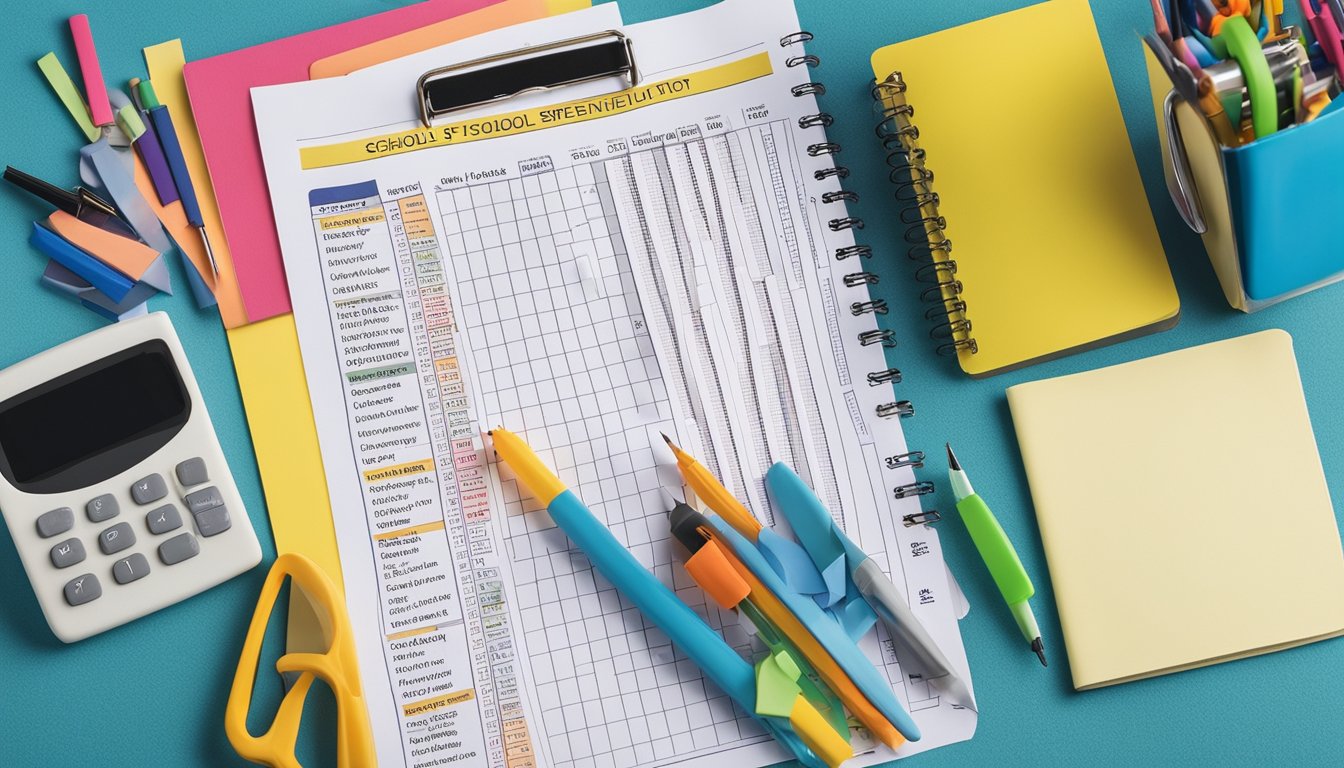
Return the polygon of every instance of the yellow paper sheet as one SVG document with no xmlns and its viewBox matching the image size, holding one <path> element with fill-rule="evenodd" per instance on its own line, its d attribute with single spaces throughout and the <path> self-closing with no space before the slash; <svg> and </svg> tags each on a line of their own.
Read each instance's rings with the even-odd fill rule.
<svg viewBox="0 0 1344 768">
<path fill-rule="evenodd" d="M 89 224 L 64 211 L 58 210 L 49 217 L 48 223 L 56 233 L 78 247 L 92 254 L 108 265 L 135 280 L 139 280 L 145 272 L 159 256 L 158 252 L 142 243 Z"/>
<path fill-rule="evenodd" d="M 190 235 L 173 232 L 174 237 L 215 294 L 222 319 L 226 328 L 234 328 L 247 323 L 247 317 L 233 270 L 231 254 L 223 230 L 194 120 L 192 116 L 182 73 L 185 60 L 181 40 L 173 40 L 143 49 L 148 72 L 160 102 L 169 109 L 174 124 L 202 214 L 208 238 L 219 267 L 219 276 L 215 277 L 203 247 L 198 244 L 199 235 L 192 227 Z M 143 196 L 153 205 L 157 203 L 157 198 L 152 192 Z"/>
<path fill-rule="evenodd" d="M 321 566 L 339 587 L 343 582 L 320 451 L 292 313 L 227 330 L 227 334 L 265 494 L 272 529 L 278 553 L 301 552 Z"/>
<path fill-rule="evenodd" d="M 877 50 L 871 60 L 878 81 L 899 70 L 908 86 L 906 94 L 934 182 L 957 271 L 979 352 L 959 354 L 961 366 L 970 375 L 984 375 L 1176 324 L 1179 301 L 1136 164 L 1096 28 L 1086 0 L 1054 0 Z M 1000 77 L 986 62 L 1011 63 L 1012 77 Z"/>
<path fill-rule="evenodd" d="M 1300 380 L 1291 339 L 1284 331 L 1271 330 L 1098 370 L 1010 387 L 1007 391 L 1049 567 L 1075 687 L 1083 690 L 1278 650 L 1344 633 L 1344 555 Z"/>
<path fill-rule="evenodd" d="M 397 58 L 414 54 L 487 31 L 546 17 L 551 0 L 504 0 L 496 4 L 465 14 L 318 60 L 310 66 L 310 78 L 315 79 L 344 75 L 356 70 Z"/>
</svg>

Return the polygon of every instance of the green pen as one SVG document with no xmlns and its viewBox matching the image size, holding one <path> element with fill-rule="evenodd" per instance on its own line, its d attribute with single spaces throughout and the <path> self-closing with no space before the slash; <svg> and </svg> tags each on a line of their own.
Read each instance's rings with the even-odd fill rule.
<svg viewBox="0 0 1344 768">
<path fill-rule="evenodd" d="M 1012 613 L 1024 637 L 1043 665 L 1047 666 L 1043 643 L 1037 623 L 1028 601 L 1034 595 L 1034 588 L 1010 540 L 986 503 L 975 491 L 948 443 L 947 448 L 950 481 L 956 500 L 956 507 L 975 545 Z"/>
</svg>

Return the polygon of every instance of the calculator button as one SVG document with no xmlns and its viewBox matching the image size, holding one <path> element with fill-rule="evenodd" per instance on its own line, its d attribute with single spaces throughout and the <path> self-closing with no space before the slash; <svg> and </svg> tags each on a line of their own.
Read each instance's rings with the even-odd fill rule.
<svg viewBox="0 0 1344 768">
<path fill-rule="evenodd" d="M 168 492 L 165 481 L 160 474 L 154 473 L 134 483 L 131 488 L 131 494 L 133 499 L 137 504 L 146 505 L 165 498 Z"/>
<path fill-rule="evenodd" d="M 227 508 L 221 505 L 204 510 L 194 515 L 197 527 L 203 537 L 213 536 L 228 530 L 231 526 L 231 520 Z"/>
<path fill-rule="evenodd" d="M 165 533 L 181 527 L 182 521 L 179 512 L 173 504 L 168 504 L 149 512 L 146 516 L 146 524 L 151 533 L 156 535 Z"/>
<path fill-rule="evenodd" d="M 136 553 L 128 557 L 115 562 L 112 569 L 114 578 L 118 584 L 128 584 L 149 574 L 149 563 L 143 554 Z"/>
<path fill-rule="evenodd" d="M 186 495 L 185 499 L 190 512 L 194 514 L 223 504 L 223 500 L 219 490 L 216 486 L 211 486 Z"/>
<path fill-rule="evenodd" d="M 180 484 L 185 487 L 192 487 L 210 481 L 204 459 L 197 457 L 179 463 L 175 469 L 176 475 Z"/>
<path fill-rule="evenodd" d="M 36 519 L 36 526 L 40 537 L 47 538 L 69 531 L 74 525 L 74 512 L 68 507 L 63 507 L 45 512 Z"/>
<path fill-rule="evenodd" d="M 92 522 L 102 522 L 119 515 L 119 506 L 115 497 L 110 494 L 103 494 L 88 502 L 86 506 L 86 512 L 88 519 Z"/>
<path fill-rule="evenodd" d="M 72 538 L 54 545 L 50 552 L 51 561 L 56 568 L 65 568 L 83 561 L 87 555 L 81 540 Z"/>
<path fill-rule="evenodd" d="M 158 546 L 159 558 L 167 565 L 173 565 L 196 556 L 200 552 L 199 543 L 191 533 L 183 533 L 166 540 Z"/>
<path fill-rule="evenodd" d="M 93 574 L 84 574 L 68 582 L 64 588 L 64 595 L 68 605 L 77 606 L 90 602 L 100 597 L 102 593 L 99 581 Z"/>
<path fill-rule="evenodd" d="M 128 523 L 122 522 L 104 530 L 98 535 L 99 547 L 104 554 L 113 554 L 135 545 L 135 534 Z"/>
</svg>

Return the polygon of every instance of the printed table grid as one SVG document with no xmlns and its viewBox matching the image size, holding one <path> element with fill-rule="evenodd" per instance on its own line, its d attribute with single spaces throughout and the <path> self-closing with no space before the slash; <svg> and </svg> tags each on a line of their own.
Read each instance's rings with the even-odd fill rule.
<svg viewBox="0 0 1344 768">
<path fill-rule="evenodd" d="M 584 166 L 440 193 L 445 235 L 460 291 L 456 304 L 469 340 L 485 415 L 521 430 L 640 561 L 681 594 L 712 626 L 723 628 L 725 618 L 707 607 L 693 584 L 677 584 L 652 445 L 629 445 L 626 424 L 667 422 L 670 406 L 621 241 L 602 167 Z M 675 741 L 706 748 L 763 737 L 758 726 L 717 689 L 704 684 L 701 673 L 604 580 L 543 514 L 527 514 L 515 481 L 504 479 L 509 547 L 530 654 L 529 664 L 554 763 L 563 766 L 625 765 L 675 757 Z M 750 639 L 729 615 L 726 635 L 744 655 L 750 655 Z"/>
<path fill-rule="evenodd" d="M 722 192 L 747 209 L 746 243 L 759 245 L 766 228 L 785 228 L 786 265 L 798 270 L 799 227 L 810 240 L 807 222 L 795 222 L 778 190 L 770 201 L 774 216 L 760 215 L 748 189 L 754 172 L 773 179 L 783 172 L 770 128 L 756 128 L 649 149 L 620 158 L 440 192 L 445 248 L 455 271 L 461 329 L 468 337 L 484 418 L 520 430 L 636 558 L 683 598 L 747 658 L 753 653 L 751 641 L 734 616 L 706 606 L 698 588 L 678 582 L 678 558 L 671 553 L 653 443 L 643 445 L 638 426 L 662 426 L 672 417 L 668 395 L 638 297 L 616 206 L 632 202 L 614 199 L 607 172 L 645 175 L 664 196 L 653 206 L 664 219 L 663 233 L 627 233 L 682 250 L 689 220 L 705 233 L 724 232 Z M 702 675 L 602 579 L 552 522 L 521 494 L 505 468 L 502 473 L 507 541 L 531 657 L 528 662 L 547 732 L 552 762 L 577 768 L 674 760 L 690 739 L 697 750 L 764 740 L 760 726 L 702 680 Z M 823 435 L 794 435 L 794 424 L 782 444 L 797 452 L 801 438 L 825 442 Z M 732 179 L 716 180 L 707 158 L 712 151 Z M 681 211 L 676 186 L 694 192 L 692 211 Z M 721 234 L 700 245 L 716 251 L 730 247 Z M 788 326 L 791 354 L 799 356 L 797 328 Z M 673 280 L 694 280 L 690 273 L 673 269 Z M 834 487 L 822 487 L 823 495 L 839 501 Z M 740 298 L 759 300 L 758 286 Z M 704 347 L 703 328 L 690 326 Z M 816 402 L 803 403 L 815 420 Z M 660 669 L 674 684 L 658 683 Z M 742 476 L 729 460 L 729 475 Z M 775 320 L 793 326 L 795 317 Z"/>
</svg>

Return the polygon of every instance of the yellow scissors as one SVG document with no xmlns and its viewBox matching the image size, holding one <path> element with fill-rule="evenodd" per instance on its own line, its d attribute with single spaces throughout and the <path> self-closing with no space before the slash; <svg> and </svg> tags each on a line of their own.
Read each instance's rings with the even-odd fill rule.
<svg viewBox="0 0 1344 768">
<path fill-rule="evenodd" d="M 295 751 L 305 700 L 315 678 L 319 678 L 329 686 L 337 705 L 337 765 L 351 768 L 376 765 L 371 728 L 360 681 L 352 630 L 343 599 L 332 581 L 311 559 L 289 552 L 278 557 L 265 581 L 247 635 L 225 711 L 225 729 L 229 740 L 239 755 L 253 762 L 273 768 L 302 768 Z M 277 659 L 276 670 L 283 675 L 297 673 L 299 678 L 284 696 L 267 731 L 256 737 L 246 728 L 265 632 L 281 588 L 287 578 L 292 580 L 292 587 L 305 593 L 317 614 L 326 651 L 311 653 L 288 653 Z"/>
</svg>

